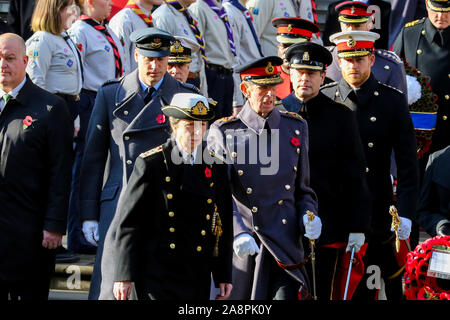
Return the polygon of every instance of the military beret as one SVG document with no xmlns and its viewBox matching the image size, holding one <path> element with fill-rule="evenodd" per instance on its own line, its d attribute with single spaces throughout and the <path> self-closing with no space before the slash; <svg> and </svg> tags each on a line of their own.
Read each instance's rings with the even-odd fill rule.
<svg viewBox="0 0 450 320">
<path fill-rule="evenodd" d="M 373 13 L 368 11 L 369 6 L 363 2 L 357 1 L 345 1 L 335 6 L 335 10 L 339 13 L 338 21 L 348 24 L 357 24 L 366 23 L 369 19 L 369 18 Z"/>
<path fill-rule="evenodd" d="M 331 53 L 324 47 L 318 44 L 310 42 L 301 43 L 295 44 L 289 47 L 285 54 L 285 56 L 289 63 L 290 68 L 295 69 L 305 69 L 321 71 L 325 70 L 333 61 Z"/>
<path fill-rule="evenodd" d="M 147 57 L 151 57 L 155 58 L 168 56 L 170 53 L 170 45 L 175 39 L 171 34 L 165 31 L 161 30 L 157 28 L 152 27 L 150 28 L 138 29 L 130 34 L 130 40 L 135 43 L 136 48 L 138 48 L 140 54 Z"/>
<path fill-rule="evenodd" d="M 450 10 L 450 1 L 448 0 L 427 0 L 427 5 L 432 11 L 443 12 L 449 12 Z"/>
<path fill-rule="evenodd" d="M 160 108 L 165 115 L 179 119 L 196 120 L 201 121 L 205 121 L 210 120 L 214 118 L 214 111 L 210 108 L 209 103 L 207 98 L 199 94 L 189 93 L 178 93 L 173 96 L 170 105 Z"/>
<path fill-rule="evenodd" d="M 284 44 L 290 44 L 308 41 L 311 41 L 312 35 L 320 31 L 319 26 L 307 20 L 299 18 L 291 17 L 279 17 L 272 20 L 272 25 L 277 28 L 277 42 Z"/>
<path fill-rule="evenodd" d="M 343 58 L 354 57 L 358 57 L 365 56 L 371 54 L 374 50 L 374 42 L 381 36 L 377 33 L 366 31 L 345 31 L 334 34 L 330 36 L 330 42 L 337 44 L 338 57 Z"/>
<path fill-rule="evenodd" d="M 241 78 L 242 80 L 251 82 L 257 85 L 266 86 L 271 86 L 279 84 L 283 82 L 283 80 L 280 75 L 281 67 L 283 60 L 276 56 L 269 56 L 253 60 L 235 69 L 236 72 L 240 73 Z"/>
</svg>

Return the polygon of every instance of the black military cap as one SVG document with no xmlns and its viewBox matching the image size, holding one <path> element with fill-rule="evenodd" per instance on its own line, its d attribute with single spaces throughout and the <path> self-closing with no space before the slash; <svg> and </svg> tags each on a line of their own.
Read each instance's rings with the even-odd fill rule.
<svg viewBox="0 0 450 320">
<path fill-rule="evenodd" d="M 150 28 L 139 29 L 131 33 L 130 40 L 135 43 L 136 47 L 141 55 L 155 58 L 168 56 L 170 53 L 170 48 L 171 44 L 175 39 L 171 34 L 165 31 L 161 30 L 157 28 L 152 27 Z"/>
<path fill-rule="evenodd" d="M 366 23 L 369 19 L 369 18 L 373 13 L 368 10 L 369 6 L 363 2 L 357 1 L 345 1 L 335 6 L 335 10 L 339 13 L 338 21 L 348 24 L 359 24 Z"/>
<path fill-rule="evenodd" d="M 443 12 L 450 12 L 450 1 L 448 0 L 427 0 L 427 5 L 432 11 Z"/>
<path fill-rule="evenodd" d="M 324 47 L 318 44 L 310 42 L 301 43 L 295 44 L 289 47 L 285 54 L 285 56 L 289 63 L 290 68 L 295 69 L 307 69 L 311 70 L 324 71 L 333 61 L 331 53 Z"/>
<path fill-rule="evenodd" d="M 178 93 L 173 96 L 170 105 L 160 108 L 165 115 L 179 119 L 196 120 L 201 121 L 205 121 L 210 120 L 214 118 L 214 112 L 210 106 L 207 98 L 199 94 L 189 93 Z"/>
<path fill-rule="evenodd" d="M 277 42 L 284 44 L 290 44 L 308 41 L 311 41 L 312 35 L 320 31 L 320 28 L 315 24 L 309 21 L 300 18 L 290 17 L 279 17 L 272 20 L 272 25 L 277 28 Z"/>
<path fill-rule="evenodd" d="M 178 64 L 191 63 L 192 59 L 191 54 L 197 52 L 200 48 L 198 43 L 188 38 L 180 36 L 175 36 L 175 39 L 173 43 L 170 48 L 169 64 Z"/>
<path fill-rule="evenodd" d="M 280 75 L 281 67 L 283 60 L 277 56 L 269 56 L 267 57 L 259 58 L 243 65 L 242 65 L 234 70 L 240 74 L 242 80 L 251 82 L 257 85 L 266 86 L 270 86 L 279 84 L 283 82 L 283 80 Z"/>
</svg>

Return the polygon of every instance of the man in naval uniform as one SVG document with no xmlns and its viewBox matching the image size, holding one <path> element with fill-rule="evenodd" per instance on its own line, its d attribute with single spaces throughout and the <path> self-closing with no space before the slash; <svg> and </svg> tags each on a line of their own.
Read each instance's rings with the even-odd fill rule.
<svg viewBox="0 0 450 320">
<path fill-rule="evenodd" d="M 211 127 L 207 142 L 211 152 L 228 162 L 234 202 L 234 225 L 233 290 L 230 300 L 266 299 L 297 300 L 299 291 L 305 295 L 309 290 L 308 282 L 304 266 L 306 262 L 301 237 L 306 232 L 306 238 L 315 239 L 319 238 L 321 227 L 320 218 L 316 216 L 310 221 L 307 213 L 317 214 L 317 203 L 316 196 L 309 184 L 308 134 L 306 122 L 294 113 L 282 112 L 275 109 L 275 97 L 276 85 L 283 82 L 278 72 L 283 60 L 278 57 L 272 56 L 255 60 L 238 69 L 242 79 L 241 90 L 248 100 L 238 116 L 217 120 Z"/>
<path fill-rule="evenodd" d="M 287 111 L 299 113 L 308 123 L 309 135 L 309 152 L 311 179 L 311 186 L 316 193 L 318 198 L 320 216 L 323 222 L 323 229 L 320 240 L 316 247 L 316 267 L 317 295 L 320 300 L 330 300 L 335 274 L 335 265 L 339 265 L 345 251 L 350 251 L 354 248 L 356 254 L 364 243 L 365 235 L 370 229 L 371 208 L 369 192 L 366 179 L 364 154 L 357 126 L 355 114 L 346 105 L 334 101 L 327 97 L 319 90 L 326 76 L 326 68 L 332 61 L 331 53 L 323 46 L 308 41 L 290 46 L 286 53 L 286 57 L 290 65 L 290 74 L 294 90 L 289 96 L 281 101 Z M 312 275 L 312 269 L 308 268 Z"/>
<path fill-rule="evenodd" d="M 85 237 L 97 242 L 98 248 L 90 290 L 89 299 L 97 299 L 102 289 L 101 299 L 113 299 L 113 264 L 109 257 L 111 248 L 103 247 L 104 241 L 114 216 L 120 193 L 132 172 L 135 159 L 140 153 L 163 143 L 169 136 L 169 123 L 160 108 L 168 104 L 175 93 L 182 92 L 196 92 L 195 87 L 179 82 L 167 73 L 168 58 L 170 46 L 174 38 L 168 33 L 156 28 L 139 29 L 131 34 L 131 39 L 136 45 L 135 57 L 139 68 L 121 79 L 107 82 L 100 88 L 89 124 L 87 134 L 86 150 L 82 163 L 80 182 L 80 205 Z M 107 235 L 114 236 L 114 231 Z"/>
<path fill-rule="evenodd" d="M 411 222 L 415 217 L 418 188 L 418 170 L 415 133 L 406 100 L 401 92 L 377 80 L 371 71 L 375 58 L 373 54 L 374 50 L 374 41 L 380 36 L 376 33 L 363 31 L 348 31 L 335 34 L 330 39 L 337 44 L 338 55 L 343 77 L 340 81 L 323 86 L 322 91 L 325 95 L 336 101 L 344 103 L 356 113 L 359 131 L 365 154 L 367 179 L 372 199 L 372 214 L 371 231 L 368 235 L 368 246 L 365 258 L 366 266 L 375 265 L 379 266 L 381 270 L 381 276 L 384 280 L 387 298 L 395 300 L 401 299 L 402 295 L 401 277 L 397 274 L 399 267 L 396 261 L 394 244 L 395 235 L 390 231 L 391 219 L 389 212 L 390 205 L 394 204 L 390 174 L 391 152 L 394 151 L 398 174 L 397 207 L 401 222 L 398 235 L 401 240 L 406 240 L 409 236 L 411 229 Z M 360 285 L 353 298 L 364 297 L 369 300 L 374 298 L 375 290 L 369 290 L 365 285 Z M 361 283 L 366 284 L 367 279 L 363 278 Z"/>
<path fill-rule="evenodd" d="M 170 48 L 170 54 L 168 60 L 168 66 L 167 70 L 170 75 L 176 79 L 181 82 L 186 83 L 189 78 L 190 71 L 190 65 L 192 61 L 192 56 L 199 51 L 200 47 L 197 42 L 193 41 L 189 38 L 180 36 L 175 36 L 175 40 Z"/>
<path fill-rule="evenodd" d="M 407 89 L 405 69 L 402 61 L 395 53 L 384 49 L 377 48 L 374 52 L 375 58 L 375 62 L 371 70 L 377 80 L 389 85 L 403 92 L 406 99 Z M 342 31 L 358 30 L 363 31 L 370 31 L 373 25 L 372 18 L 373 14 L 369 9 L 367 4 L 357 1 L 347 1 L 337 5 L 335 10 L 338 12 L 338 19 Z M 338 60 L 337 50 L 335 46 L 329 47 L 333 57 L 333 62 L 327 70 L 327 76 L 336 81 L 340 80 L 342 76 Z"/>
</svg>

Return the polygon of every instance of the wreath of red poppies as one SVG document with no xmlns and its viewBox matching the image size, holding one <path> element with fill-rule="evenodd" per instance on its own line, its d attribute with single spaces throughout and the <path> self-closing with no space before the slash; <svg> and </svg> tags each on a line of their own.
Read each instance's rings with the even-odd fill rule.
<svg viewBox="0 0 450 320">
<path fill-rule="evenodd" d="M 417 246 L 415 250 L 408 253 L 405 267 L 404 282 L 406 300 L 450 300 L 450 290 L 443 290 L 437 283 L 436 278 L 427 276 L 428 267 L 430 258 L 431 258 L 433 246 L 437 245 L 450 247 L 450 236 L 438 236 L 427 240 L 420 245 Z"/>
</svg>

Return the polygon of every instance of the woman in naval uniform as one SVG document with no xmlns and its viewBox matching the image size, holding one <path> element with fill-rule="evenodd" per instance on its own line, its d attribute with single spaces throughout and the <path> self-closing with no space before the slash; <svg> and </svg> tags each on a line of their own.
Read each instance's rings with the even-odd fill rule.
<svg viewBox="0 0 450 320">
<path fill-rule="evenodd" d="M 115 240 L 116 268 L 114 291 L 115 299 L 124 300 L 130 296 L 131 283 L 135 281 L 136 291 L 139 299 L 179 300 L 209 300 L 210 295 L 211 273 L 216 286 L 220 288 L 220 293 L 215 299 L 226 299 L 231 292 L 232 242 L 233 233 L 231 192 L 227 176 L 226 164 L 217 162 L 206 150 L 202 142 L 208 121 L 214 117 L 214 112 L 209 107 L 207 99 L 201 95 L 188 93 L 179 93 L 174 96 L 169 106 L 161 108 L 165 115 L 169 117 L 173 135 L 165 144 L 141 154 L 137 159 L 125 192 L 121 196 L 116 214 L 119 218 L 118 228 Z"/>
</svg>

